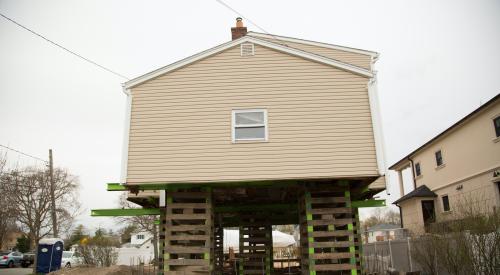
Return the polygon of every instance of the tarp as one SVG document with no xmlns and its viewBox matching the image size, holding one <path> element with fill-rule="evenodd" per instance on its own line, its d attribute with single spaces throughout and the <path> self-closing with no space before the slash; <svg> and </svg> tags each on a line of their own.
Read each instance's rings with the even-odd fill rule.
<svg viewBox="0 0 500 275">
<path fill-rule="evenodd" d="M 231 246 L 237 254 L 239 251 L 239 230 L 234 230 L 224 229 L 224 237 L 223 241 L 224 247 L 224 251 L 226 254 Z M 295 244 L 296 242 L 293 236 L 279 231 L 275 230 L 272 231 L 273 241 L 273 247 L 278 248 L 287 247 Z"/>
</svg>

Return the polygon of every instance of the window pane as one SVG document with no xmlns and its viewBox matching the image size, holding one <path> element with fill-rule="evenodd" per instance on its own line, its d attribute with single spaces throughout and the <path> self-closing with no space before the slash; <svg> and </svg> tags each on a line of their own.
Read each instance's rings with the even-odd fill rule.
<svg viewBox="0 0 500 275">
<path fill-rule="evenodd" d="M 235 116 L 235 121 L 236 125 L 260 124 L 264 124 L 264 113 L 262 112 L 244 112 L 242 113 L 236 113 Z"/>
<path fill-rule="evenodd" d="M 416 176 L 420 176 L 421 174 L 421 172 L 420 163 L 416 163 L 415 166 L 415 168 Z"/>
<path fill-rule="evenodd" d="M 494 119 L 494 122 L 496 134 L 497 137 L 500 137 L 500 117 L 498 117 Z"/>
<path fill-rule="evenodd" d="M 443 210 L 445 211 L 449 211 L 450 209 L 449 200 L 448 196 L 444 196 L 442 197 L 443 205 Z"/>
<path fill-rule="evenodd" d="M 245 139 L 265 139 L 265 128 L 266 127 L 263 126 L 259 127 L 250 127 L 240 128 L 236 127 L 235 130 L 235 138 L 236 140 Z"/>
<path fill-rule="evenodd" d="M 439 166 L 443 164 L 442 155 L 441 151 L 437 151 L 435 154 L 436 161 L 436 165 Z"/>
</svg>

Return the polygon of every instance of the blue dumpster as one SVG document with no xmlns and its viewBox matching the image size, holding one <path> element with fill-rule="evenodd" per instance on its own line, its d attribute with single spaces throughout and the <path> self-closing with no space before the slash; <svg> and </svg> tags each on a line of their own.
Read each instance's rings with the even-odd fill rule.
<svg viewBox="0 0 500 275">
<path fill-rule="evenodd" d="M 63 249 L 63 240 L 58 238 L 46 238 L 40 240 L 38 244 L 36 273 L 46 274 L 53 271 L 59 270 L 61 266 L 62 255 Z"/>
</svg>

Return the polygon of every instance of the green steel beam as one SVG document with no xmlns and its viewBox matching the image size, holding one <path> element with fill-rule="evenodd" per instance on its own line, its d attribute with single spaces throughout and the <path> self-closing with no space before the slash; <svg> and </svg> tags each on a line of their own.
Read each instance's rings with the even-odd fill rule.
<svg viewBox="0 0 500 275">
<path fill-rule="evenodd" d="M 119 183 L 107 183 L 107 191 L 127 191 L 127 188 L 123 185 Z"/>
<path fill-rule="evenodd" d="M 386 201 L 384 200 L 377 200 L 371 199 L 373 200 L 354 201 L 351 202 L 351 207 L 355 208 L 372 207 L 381 207 L 386 206 Z"/>
<path fill-rule="evenodd" d="M 133 216 L 154 215 L 159 215 L 160 213 L 160 209 L 150 208 L 139 208 L 135 209 L 95 209 L 91 210 L 91 216 L 97 217 L 100 216 Z"/>
</svg>

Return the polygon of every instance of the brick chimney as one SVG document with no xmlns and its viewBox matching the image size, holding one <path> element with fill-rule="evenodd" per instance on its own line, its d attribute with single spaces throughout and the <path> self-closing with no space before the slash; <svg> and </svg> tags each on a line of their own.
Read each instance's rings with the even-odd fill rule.
<svg viewBox="0 0 500 275">
<path fill-rule="evenodd" d="M 234 40 L 244 36 L 247 34 L 247 28 L 243 26 L 242 18 L 241 17 L 237 17 L 239 18 L 236 18 L 236 27 L 233 27 L 231 28 L 232 40 Z"/>
</svg>

